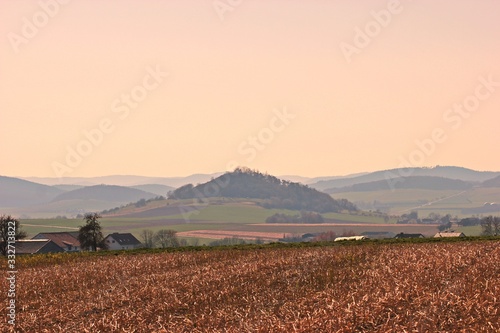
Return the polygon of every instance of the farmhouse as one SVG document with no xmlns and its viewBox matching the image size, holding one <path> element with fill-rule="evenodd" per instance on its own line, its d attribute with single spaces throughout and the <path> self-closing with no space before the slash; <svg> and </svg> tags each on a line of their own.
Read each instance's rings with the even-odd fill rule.
<svg viewBox="0 0 500 333">
<path fill-rule="evenodd" d="M 38 234 L 32 238 L 33 240 L 38 239 L 49 239 L 60 247 L 66 252 L 76 252 L 81 250 L 80 242 L 78 240 L 78 232 L 46 232 Z"/>
<path fill-rule="evenodd" d="M 402 232 L 393 237 L 397 239 L 415 238 L 426 238 L 421 234 L 414 234 L 404 233 Z"/>
<path fill-rule="evenodd" d="M 59 246 L 54 242 L 48 239 L 33 239 L 29 240 L 16 240 L 16 254 L 22 255 L 25 254 L 34 254 L 49 253 L 53 253 L 64 252 L 64 249 Z"/>
<path fill-rule="evenodd" d="M 108 246 L 109 250 L 115 250 L 132 249 L 139 248 L 143 247 L 142 243 L 134 236 L 130 233 L 113 233 L 105 237 L 104 241 Z"/>
<path fill-rule="evenodd" d="M 460 232 L 455 232 L 452 231 L 448 232 L 438 232 L 435 236 L 434 234 L 434 238 L 447 237 L 466 237 L 464 233 Z"/>
</svg>

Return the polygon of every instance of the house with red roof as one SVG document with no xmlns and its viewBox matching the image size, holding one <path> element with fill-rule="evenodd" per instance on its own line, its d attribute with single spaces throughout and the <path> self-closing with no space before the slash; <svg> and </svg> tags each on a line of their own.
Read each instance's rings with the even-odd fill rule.
<svg viewBox="0 0 500 333">
<path fill-rule="evenodd" d="M 78 240 L 78 232 L 44 232 L 36 235 L 31 239 L 49 239 L 60 247 L 66 252 L 74 252 L 81 251 L 81 246 Z"/>
</svg>

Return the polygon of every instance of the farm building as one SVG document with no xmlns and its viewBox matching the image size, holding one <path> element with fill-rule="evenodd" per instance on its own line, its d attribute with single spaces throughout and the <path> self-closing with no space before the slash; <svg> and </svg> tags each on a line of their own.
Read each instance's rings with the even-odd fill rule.
<svg viewBox="0 0 500 333">
<path fill-rule="evenodd" d="M 415 238 L 426 238 L 421 234 L 414 234 L 404 233 L 402 232 L 393 237 L 397 239 Z"/>
<path fill-rule="evenodd" d="M 134 236 L 130 233 L 113 233 L 105 237 L 104 241 L 108 246 L 109 250 L 118 250 L 131 249 L 140 248 L 144 245 Z"/>
<path fill-rule="evenodd" d="M 16 240 L 16 254 L 20 255 L 27 254 L 53 253 L 64 252 L 64 249 L 59 246 L 54 242 L 48 239 L 33 239 L 29 240 Z"/>
<path fill-rule="evenodd" d="M 31 239 L 48 239 L 52 241 L 60 247 L 66 252 L 76 252 L 81 250 L 80 242 L 78 240 L 78 232 L 46 232 L 42 233 L 39 233 Z"/>
<path fill-rule="evenodd" d="M 466 237 L 464 233 L 460 232 L 438 232 L 435 236 L 434 234 L 434 238 L 447 237 Z"/>
<path fill-rule="evenodd" d="M 371 239 L 379 239 L 390 238 L 394 238 L 395 234 L 393 232 L 383 231 L 371 231 L 369 232 L 365 232 L 361 233 L 361 235 Z"/>
</svg>

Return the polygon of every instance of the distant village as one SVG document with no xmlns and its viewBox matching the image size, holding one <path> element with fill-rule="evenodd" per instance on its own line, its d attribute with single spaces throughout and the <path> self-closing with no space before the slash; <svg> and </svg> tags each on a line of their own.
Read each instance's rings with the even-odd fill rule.
<svg viewBox="0 0 500 333">
<path fill-rule="evenodd" d="M 16 245 L 16 254 L 23 255 L 51 253 L 78 252 L 83 251 L 78 238 L 78 232 L 44 232 L 36 235 L 30 239 L 17 240 Z M 346 241 L 359 241 L 371 239 L 385 239 L 392 238 L 397 239 L 420 238 L 426 238 L 422 233 L 395 233 L 383 231 L 372 231 L 370 232 L 364 232 L 359 235 L 344 235 L 336 238 L 334 233 L 332 237 L 325 238 L 325 234 L 332 235 L 331 233 L 307 233 L 300 236 L 284 238 L 277 240 L 280 242 L 302 242 L 325 241 L 333 241 L 337 242 Z M 104 239 L 104 242 L 107 246 L 107 250 L 131 250 L 145 247 L 143 243 L 130 233 L 119 233 L 115 232 L 107 235 Z M 451 231 L 437 232 L 434 237 L 438 238 L 451 237 L 465 237 L 465 233 Z"/>
<path fill-rule="evenodd" d="M 78 252 L 82 251 L 81 245 L 78 239 L 79 232 L 45 232 L 35 235 L 32 239 L 18 240 L 16 242 L 16 254 L 33 254 L 50 253 L 73 252 Z M 104 242 L 107 246 L 109 250 L 129 250 L 143 247 L 143 245 L 132 233 L 111 233 L 104 238 Z"/>
</svg>

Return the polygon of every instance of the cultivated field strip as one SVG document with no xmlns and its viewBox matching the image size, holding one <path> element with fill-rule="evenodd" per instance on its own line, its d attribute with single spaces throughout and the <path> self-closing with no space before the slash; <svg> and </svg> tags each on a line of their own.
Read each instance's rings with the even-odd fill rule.
<svg viewBox="0 0 500 333">
<path fill-rule="evenodd" d="M 19 269 L 17 289 L 17 332 L 500 332 L 500 241 L 474 242 L 339 246 L 317 248 L 230 250 L 88 257 L 61 264 L 40 264 Z M 6 321 L 1 321 L 0 332 L 10 331 Z"/>
<path fill-rule="evenodd" d="M 183 237 L 196 237 L 212 239 L 222 239 L 235 237 L 240 239 L 253 240 L 259 239 L 269 241 L 276 241 L 281 238 L 288 237 L 292 237 L 293 235 L 289 233 L 273 232 L 234 231 L 216 230 L 195 230 L 193 231 L 179 232 L 176 236 Z"/>
</svg>

